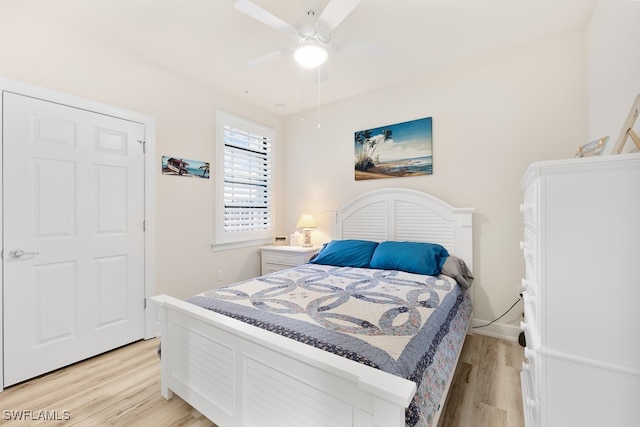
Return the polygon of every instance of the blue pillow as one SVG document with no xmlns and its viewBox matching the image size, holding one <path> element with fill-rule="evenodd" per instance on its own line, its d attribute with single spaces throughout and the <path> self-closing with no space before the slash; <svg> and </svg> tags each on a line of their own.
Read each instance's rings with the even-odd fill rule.
<svg viewBox="0 0 640 427">
<path fill-rule="evenodd" d="M 318 253 L 311 258 L 310 263 L 349 267 L 358 267 L 367 268 L 378 243 L 376 242 L 361 240 L 332 240 L 326 244 Z"/>
<path fill-rule="evenodd" d="M 379 244 L 376 249 L 369 264 L 370 268 L 393 270 L 399 270 L 414 273 L 435 276 L 439 275 L 446 259 L 449 255 L 446 249 L 439 244 L 412 242 L 397 242 L 387 241 Z"/>
</svg>

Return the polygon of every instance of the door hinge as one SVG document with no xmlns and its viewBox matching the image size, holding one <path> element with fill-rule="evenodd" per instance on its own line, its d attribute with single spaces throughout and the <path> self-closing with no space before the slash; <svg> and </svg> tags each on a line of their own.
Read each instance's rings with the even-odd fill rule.
<svg viewBox="0 0 640 427">
<path fill-rule="evenodd" d="M 143 232 L 147 231 L 146 230 L 146 220 L 143 220 L 142 229 L 143 227 Z"/>
<path fill-rule="evenodd" d="M 142 144 L 143 153 L 146 153 L 146 141 L 144 140 L 138 140 L 139 143 Z"/>
<path fill-rule="evenodd" d="M 147 300 L 146 297 L 143 301 L 143 306 L 145 311 L 147 308 Z"/>
</svg>

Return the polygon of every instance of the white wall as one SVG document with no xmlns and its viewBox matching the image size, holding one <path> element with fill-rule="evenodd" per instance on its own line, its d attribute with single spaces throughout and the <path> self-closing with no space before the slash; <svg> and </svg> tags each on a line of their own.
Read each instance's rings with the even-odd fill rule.
<svg viewBox="0 0 640 427">
<path fill-rule="evenodd" d="M 616 142 L 634 99 L 640 92 L 640 0 L 600 0 L 594 12 L 588 30 L 588 95 L 589 139 L 594 140 L 603 136 L 611 136 L 606 150 L 608 153 Z M 624 151 L 639 151 L 629 138 Z M 640 133 L 640 119 L 634 128 Z"/>
<path fill-rule="evenodd" d="M 328 240 L 329 226 L 326 210 L 339 208 L 352 197 L 369 190 L 384 187 L 407 187 L 432 193 L 455 206 L 476 208 L 474 227 L 475 318 L 477 323 L 491 320 L 503 313 L 519 297 L 516 288 L 523 276 L 524 264 L 518 241 L 522 240 L 523 222 L 519 209 L 522 198 L 519 182 L 529 163 L 539 160 L 572 157 L 577 146 L 587 141 L 586 61 L 586 33 L 569 34 L 454 68 L 321 107 L 321 127 L 317 128 L 316 112 L 308 112 L 303 122 L 298 113 L 285 119 L 284 180 L 283 186 L 285 234 L 291 233 L 301 212 L 311 212 L 319 223 L 319 229 L 314 231 L 314 244 Z M 359 130 L 426 117 L 433 116 L 434 172 L 431 176 L 355 181 L 353 163 L 353 133 Z M 516 337 L 519 329 L 503 325 L 520 321 L 521 305 L 486 333 Z"/>
<path fill-rule="evenodd" d="M 166 293 L 183 298 L 212 287 L 257 275 L 259 271 L 259 258 L 256 248 L 212 253 L 210 246 L 213 236 L 214 181 L 161 175 L 159 166 L 162 154 L 212 162 L 212 177 L 216 163 L 214 146 L 215 130 L 215 110 L 220 109 L 249 118 L 274 127 L 280 132 L 282 119 L 214 89 L 168 72 L 140 59 L 128 56 L 69 28 L 60 26 L 43 17 L 11 4 L 3 3 L 0 7 L 0 75 L 16 80 L 154 116 L 157 122 L 156 140 L 157 188 L 157 293 Z M 223 270 L 224 281 L 216 282 L 217 270 Z"/>
</svg>

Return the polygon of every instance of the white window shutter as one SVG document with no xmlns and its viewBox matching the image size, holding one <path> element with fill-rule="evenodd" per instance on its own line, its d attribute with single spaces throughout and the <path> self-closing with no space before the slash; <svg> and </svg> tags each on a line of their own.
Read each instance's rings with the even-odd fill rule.
<svg viewBox="0 0 640 427">
<path fill-rule="evenodd" d="M 248 242 L 273 238 L 273 158 L 272 154 L 274 130 L 226 113 L 218 112 L 217 171 L 217 209 L 216 244 L 234 242 Z"/>
</svg>

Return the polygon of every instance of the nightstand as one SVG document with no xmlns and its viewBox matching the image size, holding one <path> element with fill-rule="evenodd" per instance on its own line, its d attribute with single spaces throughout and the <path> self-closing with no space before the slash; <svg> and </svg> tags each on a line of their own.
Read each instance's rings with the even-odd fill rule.
<svg viewBox="0 0 640 427">
<path fill-rule="evenodd" d="M 297 246 L 271 246 L 264 246 L 260 248 L 262 261 L 261 266 L 261 273 L 262 275 L 301 265 L 307 263 L 310 259 L 322 246 L 303 247 Z"/>
</svg>

